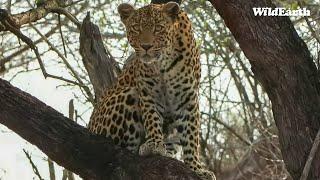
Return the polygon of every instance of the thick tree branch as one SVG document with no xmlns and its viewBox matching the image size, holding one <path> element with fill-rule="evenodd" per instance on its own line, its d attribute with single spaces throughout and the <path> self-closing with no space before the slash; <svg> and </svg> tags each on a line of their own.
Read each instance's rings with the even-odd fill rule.
<svg viewBox="0 0 320 180">
<path fill-rule="evenodd" d="M 24 12 L 17 14 L 14 15 L 8 14 L 8 16 L 2 13 L 6 11 L 2 9 L 0 9 L 0 20 L 2 21 L 6 21 L 14 27 L 19 28 L 23 25 L 26 24 L 37 21 L 43 18 L 54 9 L 67 6 L 66 1 L 67 0 L 46 0 L 41 4 L 39 4 L 37 8 Z M 7 31 L 8 29 L 6 25 L 2 25 L 2 27 L 0 23 L 0 32 L 3 31 Z"/>
<path fill-rule="evenodd" d="M 34 97 L 14 87 L 7 82 L 0 79 L 0 122 L 18 134 L 29 142 L 35 145 L 57 163 L 87 179 L 149 179 L 198 179 L 192 171 L 181 162 L 170 158 L 159 156 L 154 156 L 142 157 L 133 154 L 122 148 L 114 146 L 109 140 L 104 137 L 99 137 L 92 134 L 85 128 L 78 125 L 58 112 L 43 103 Z"/>
<path fill-rule="evenodd" d="M 285 163 L 288 170 L 294 179 L 299 179 L 316 135 L 320 125 L 320 98 L 319 94 L 320 90 L 319 80 L 317 76 L 317 71 L 306 45 L 298 35 L 288 17 L 257 17 L 253 15 L 252 7 L 275 7 L 269 0 L 248 0 L 244 1 L 232 0 L 210 0 L 218 12 L 221 16 L 239 44 L 244 53 L 250 62 L 255 76 L 260 82 L 268 94 L 273 106 L 273 113 L 279 132 L 280 145 Z M 320 179 L 320 150 L 318 150 L 314 158 L 308 179 Z"/>
</svg>

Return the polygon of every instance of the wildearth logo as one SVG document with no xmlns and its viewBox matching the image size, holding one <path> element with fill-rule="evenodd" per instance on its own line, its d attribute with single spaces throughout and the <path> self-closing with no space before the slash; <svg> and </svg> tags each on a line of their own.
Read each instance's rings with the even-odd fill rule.
<svg viewBox="0 0 320 180">
<path fill-rule="evenodd" d="M 309 10 L 305 8 L 298 9 L 294 10 L 283 8 L 275 8 L 265 7 L 261 7 L 259 8 L 253 8 L 254 17 L 255 16 L 310 16 L 310 10 Z"/>
</svg>

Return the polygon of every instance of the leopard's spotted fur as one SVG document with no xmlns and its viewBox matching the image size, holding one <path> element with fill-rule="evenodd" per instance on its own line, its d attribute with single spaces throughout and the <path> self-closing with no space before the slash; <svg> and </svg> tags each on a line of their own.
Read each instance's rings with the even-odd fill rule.
<svg viewBox="0 0 320 180">
<path fill-rule="evenodd" d="M 168 154 L 164 140 L 168 134 L 169 129 L 176 128 L 183 150 L 183 161 L 193 170 L 204 179 L 215 179 L 212 172 L 204 170 L 200 164 L 199 155 L 199 139 L 200 121 L 198 95 L 200 73 L 199 50 L 194 39 L 190 21 L 185 13 L 180 9 L 178 4 L 172 2 L 162 5 L 151 4 L 136 10 L 130 4 L 121 4 L 118 9 L 127 31 L 127 37 L 131 46 L 135 49 L 136 54 L 136 58 L 130 62 L 120 76 L 116 85 L 106 93 L 95 107 L 89 126 L 90 131 L 112 138 L 116 144 L 127 148 L 142 155 L 153 153 L 165 155 Z"/>
</svg>

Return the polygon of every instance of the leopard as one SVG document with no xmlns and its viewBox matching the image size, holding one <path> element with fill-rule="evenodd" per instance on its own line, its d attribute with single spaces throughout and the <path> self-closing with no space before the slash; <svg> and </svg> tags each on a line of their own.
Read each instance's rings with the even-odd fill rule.
<svg viewBox="0 0 320 180">
<path fill-rule="evenodd" d="M 127 63 L 114 86 L 108 89 L 95 106 L 88 127 L 89 131 L 112 139 L 114 143 L 142 156 L 153 154 L 158 154 L 171 157 L 176 153 L 175 148 L 170 148 L 170 143 L 166 143 L 170 133 L 174 132 L 182 148 L 182 158 L 185 164 L 202 179 L 211 180 L 215 179 L 214 173 L 204 168 L 200 161 L 199 149 L 200 127 L 199 95 L 200 69 L 200 50 L 195 39 L 191 22 L 186 14 L 175 1 L 164 4 L 149 4 L 140 8 L 136 8 L 128 3 L 119 4 L 118 9 L 121 20 L 125 27 L 127 39 L 135 54 L 133 59 Z"/>
</svg>

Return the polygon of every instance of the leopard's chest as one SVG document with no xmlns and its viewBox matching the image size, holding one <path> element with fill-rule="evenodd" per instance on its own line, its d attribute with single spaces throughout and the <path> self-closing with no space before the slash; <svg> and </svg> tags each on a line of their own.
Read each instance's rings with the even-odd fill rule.
<svg viewBox="0 0 320 180">
<path fill-rule="evenodd" d="M 188 106 L 188 102 L 184 103 L 181 102 L 185 101 L 188 101 L 188 99 L 191 93 L 197 91 L 195 88 L 194 83 L 189 80 L 193 78 L 188 77 L 190 76 L 185 76 L 185 74 L 175 73 L 163 73 L 162 76 L 160 83 L 159 89 L 160 95 L 157 97 L 160 97 L 159 101 L 163 104 L 164 114 L 166 114 L 169 116 L 178 116 L 182 114 L 187 107 Z"/>
</svg>

